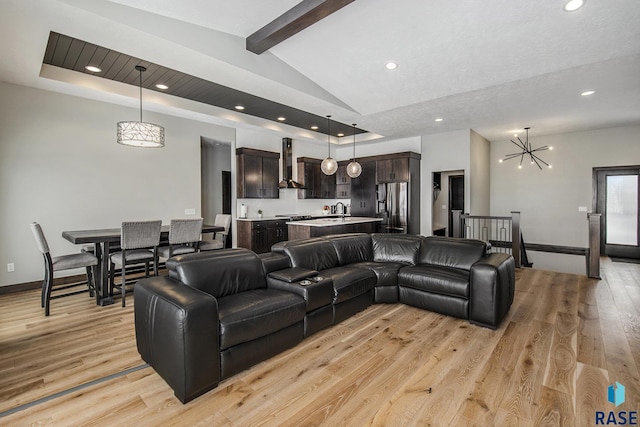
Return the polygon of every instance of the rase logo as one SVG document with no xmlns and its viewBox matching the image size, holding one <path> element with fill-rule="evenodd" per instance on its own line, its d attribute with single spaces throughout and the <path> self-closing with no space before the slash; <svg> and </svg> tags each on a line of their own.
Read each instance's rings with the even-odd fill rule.
<svg viewBox="0 0 640 427">
<path fill-rule="evenodd" d="M 625 401 L 625 387 L 617 381 L 614 386 L 613 384 L 608 387 L 608 401 L 613 404 L 617 407 Z"/>
<path fill-rule="evenodd" d="M 596 411 L 595 425 L 637 425 L 637 411 L 621 411 L 617 412 L 611 411 L 606 412 L 600 411 Z M 607 390 L 607 397 L 608 401 L 617 407 L 625 402 L 625 387 L 617 381 L 615 384 L 610 385 Z"/>
</svg>

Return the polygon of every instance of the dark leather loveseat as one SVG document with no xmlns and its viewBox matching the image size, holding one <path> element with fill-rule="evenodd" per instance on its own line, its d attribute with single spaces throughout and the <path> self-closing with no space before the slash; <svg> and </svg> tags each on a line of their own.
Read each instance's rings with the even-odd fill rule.
<svg viewBox="0 0 640 427">
<path fill-rule="evenodd" d="M 178 256 L 166 261 L 170 276 L 141 279 L 135 287 L 135 324 L 138 349 L 143 359 L 153 367 L 173 389 L 177 397 L 184 403 L 217 386 L 220 381 L 295 345 L 307 336 L 341 321 L 375 303 L 402 303 L 465 319 L 482 326 L 496 328 L 508 311 L 514 296 L 515 272 L 513 257 L 506 254 L 491 254 L 483 241 L 391 234 L 348 234 L 275 244 L 270 253 L 259 256 L 246 249 L 233 249 Z"/>
</svg>

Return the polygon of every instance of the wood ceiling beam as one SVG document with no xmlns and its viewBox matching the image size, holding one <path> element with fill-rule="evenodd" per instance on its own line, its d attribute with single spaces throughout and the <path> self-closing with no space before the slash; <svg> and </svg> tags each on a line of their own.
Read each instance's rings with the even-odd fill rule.
<svg viewBox="0 0 640 427">
<path fill-rule="evenodd" d="M 266 25 L 255 32 L 246 39 L 246 49 L 256 54 L 260 54 L 301 31 L 354 1 L 355 0 L 304 0 Z"/>
</svg>

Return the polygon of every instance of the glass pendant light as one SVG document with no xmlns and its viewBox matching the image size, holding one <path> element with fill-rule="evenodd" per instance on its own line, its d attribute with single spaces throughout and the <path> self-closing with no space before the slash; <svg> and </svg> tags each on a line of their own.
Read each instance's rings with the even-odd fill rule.
<svg viewBox="0 0 640 427">
<path fill-rule="evenodd" d="M 360 175 L 362 171 L 362 167 L 356 160 L 355 154 L 356 132 L 356 124 L 352 124 L 353 128 L 353 157 L 351 162 L 347 166 L 347 172 L 348 176 L 352 178 L 356 178 Z"/>
<path fill-rule="evenodd" d="M 331 157 L 330 148 L 330 119 L 331 115 L 327 115 L 328 129 L 327 127 L 328 145 L 328 157 L 323 160 L 321 164 L 321 169 L 323 173 L 327 175 L 331 175 L 335 174 L 338 168 L 337 161 Z"/>
<path fill-rule="evenodd" d="M 155 124 L 142 121 L 142 72 L 146 71 L 146 67 L 138 65 L 134 68 L 139 72 L 140 78 L 139 82 L 140 94 L 140 121 L 122 121 L 117 123 L 117 143 L 124 145 L 147 148 L 157 148 L 164 147 L 165 143 L 164 127 Z"/>
</svg>

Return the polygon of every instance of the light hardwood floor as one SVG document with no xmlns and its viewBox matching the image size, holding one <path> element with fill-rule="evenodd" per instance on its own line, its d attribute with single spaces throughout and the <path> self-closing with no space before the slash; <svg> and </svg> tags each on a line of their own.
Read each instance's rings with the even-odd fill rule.
<svg viewBox="0 0 640 427">
<path fill-rule="evenodd" d="M 218 388 L 183 406 L 153 369 L 145 367 L 66 393 L 61 392 L 144 364 L 136 351 L 131 297 L 125 310 L 119 304 L 98 308 L 86 294 L 53 301 L 51 316 L 46 318 L 39 307 L 39 293 L 34 291 L 0 297 L 0 413 L 34 402 L 41 402 L 1 417 L 0 425 L 46 425 L 65 426 L 94 425 L 203 425 L 266 426 L 343 425 L 523 426 L 532 425 L 586 426 L 595 424 L 595 411 L 640 411 L 640 264 L 613 263 L 602 258 L 602 280 L 532 269 L 518 269 L 515 302 L 506 320 L 496 332 L 463 321 L 402 305 L 375 305 L 336 326 L 313 335 L 294 348 L 220 383 Z M 617 408 L 607 402 L 606 388 L 616 380 L 626 386 L 626 402 Z M 39 401 L 58 392 L 59 396 Z"/>
</svg>

